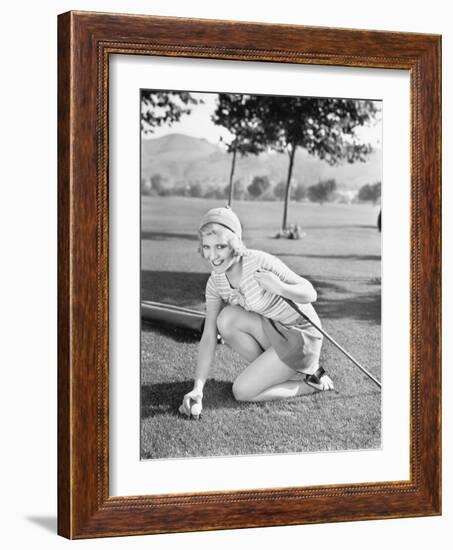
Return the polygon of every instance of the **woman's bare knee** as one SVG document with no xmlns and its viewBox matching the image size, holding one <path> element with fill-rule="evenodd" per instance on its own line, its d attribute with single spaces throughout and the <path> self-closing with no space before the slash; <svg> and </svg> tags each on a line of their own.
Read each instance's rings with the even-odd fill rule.
<svg viewBox="0 0 453 550">
<path fill-rule="evenodd" d="M 264 396 L 264 400 L 269 399 L 278 399 L 295 396 L 294 391 L 299 388 L 299 382 L 290 381 L 294 374 L 294 370 L 290 367 L 280 360 L 276 352 L 272 347 L 265 351 L 248 366 L 235 380 L 232 389 L 234 398 L 238 401 L 252 401 L 254 402 L 263 400 L 263 394 L 271 392 L 268 396 Z"/>
<path fill-rule="evenodd" d="M 221 336 L 226 339 L 230 336 L 234 329 L 235 325 L 235 320 L 238 314 L 237 307 L 235 306 L 228 305 L 223 308 L 217 318 L 217 328 Z"/>
<path fill-rule="evenodd" d="M 234 397 L 236 401 L 253 401 L 255 396 L 251 390 L 243 383 L 237 379 L 233 384 L 232 391 Z"/>
</svg>

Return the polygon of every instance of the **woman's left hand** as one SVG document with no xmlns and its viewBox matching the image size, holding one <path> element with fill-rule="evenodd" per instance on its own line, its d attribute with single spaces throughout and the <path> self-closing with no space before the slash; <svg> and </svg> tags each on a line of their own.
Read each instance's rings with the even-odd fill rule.
<svg viewBox="0 0 453 550">
<path fill-rule="evenodd" d="M 255 278 L 259 285 L 264 289 L 272 293 L 277 295 L 281 295 L 283 288 L 283 284 L 279 277 L 273 273 L 269 271 L 261 271 L 259 270 L 255 272 Z"/>
</svg>

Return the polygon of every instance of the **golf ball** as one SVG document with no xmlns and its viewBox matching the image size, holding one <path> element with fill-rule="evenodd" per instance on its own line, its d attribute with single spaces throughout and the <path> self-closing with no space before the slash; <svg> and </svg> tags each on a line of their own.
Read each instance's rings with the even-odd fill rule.
<svg viewBox="0 0 453 550">
<path fill-rule="evenodd" d="M 199 417 L 201 413 L 202 409 L 202 405 L 199 403 L 194 403 L 191 407 L 191 415 L 194 417 Z"/>
</svg>

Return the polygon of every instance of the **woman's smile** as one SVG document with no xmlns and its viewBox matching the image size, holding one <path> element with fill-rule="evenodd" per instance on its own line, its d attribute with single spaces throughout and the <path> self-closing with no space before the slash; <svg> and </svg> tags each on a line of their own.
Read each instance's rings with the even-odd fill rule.
<svg viewBox="0 0 453 550">
<path fill-rule="evenodd" d="M 208 235 L 203 238 L 202 245 L 203 257 L 208 260 L 212 267 L 216 271 L 225 271 L 230 268 L 234 261 L 233 253 L 227 241 L 223 238 L 217 235 Z"/>
</svg>

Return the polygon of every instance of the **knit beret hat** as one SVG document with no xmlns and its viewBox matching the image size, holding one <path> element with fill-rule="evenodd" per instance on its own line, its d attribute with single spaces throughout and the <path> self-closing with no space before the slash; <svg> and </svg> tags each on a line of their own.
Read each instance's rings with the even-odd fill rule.
<svg viewBox="0 0 453 550">
<path fill-rule="evenodd" d="M 229 206 L 225 207 L 220 207 L 214 208 L 205 213 L 200 222 L 199 227 L 199 231 L 203 227 L 209 223 L 216 223 L 225 227 L 229 229 L 234 233 L 240 238 L 242 238 L 242 230 L 240 221 L 238 217 Z"/>
</svg>

